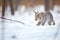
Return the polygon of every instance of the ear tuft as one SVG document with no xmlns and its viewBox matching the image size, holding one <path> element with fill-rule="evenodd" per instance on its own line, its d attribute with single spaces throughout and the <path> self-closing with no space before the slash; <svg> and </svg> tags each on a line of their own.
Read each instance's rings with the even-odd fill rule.
<svg viewBox="0 0 60 40">
<path fill-rule="evenodd" d="M 38 10 L 37 13 L 39 13 Z"/>
<path fill-rule="evenodd" d="M 33 10 L 33 11 L 36 15 L 38 13 Z"/>
</svg>

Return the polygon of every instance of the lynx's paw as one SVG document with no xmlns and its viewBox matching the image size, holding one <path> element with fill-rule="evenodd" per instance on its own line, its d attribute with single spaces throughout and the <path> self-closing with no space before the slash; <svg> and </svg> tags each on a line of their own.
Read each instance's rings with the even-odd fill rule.
<svg viewBox="0 0 60 40">
<path fill-rule="evenodd" d="M 55 22 L 53 22 L 53 25 L 55 25 Z"/>
<path fill-rule="evenodd" d="M 41 23 L 42 22 L 38 22 L 37 26 L 39 26 Z"/>
</svg>

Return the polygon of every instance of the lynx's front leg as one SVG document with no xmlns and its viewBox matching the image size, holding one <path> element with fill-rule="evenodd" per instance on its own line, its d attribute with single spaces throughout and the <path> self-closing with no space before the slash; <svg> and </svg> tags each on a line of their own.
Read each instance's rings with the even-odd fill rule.
<svg viewBox="0 0 60 40">
<path fill-rule="evenodd" d="M 40 20 L 37 24 L 38 27 L 41 23 Z"/>
<path fill-rule="evenodd" d="M 45 19 L 42 23 L 43 27 L 46 21 Z"/>
</svg>

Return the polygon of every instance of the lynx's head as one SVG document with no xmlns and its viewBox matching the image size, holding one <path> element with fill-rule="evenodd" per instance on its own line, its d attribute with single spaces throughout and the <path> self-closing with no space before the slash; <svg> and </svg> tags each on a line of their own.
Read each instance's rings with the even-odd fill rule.
<svg viewBox="0 0 60 40">
<path fill-rule="evenodd" d="M 36 12 L 34 10 L 35 16 L 35 21 L 39 20 L 37 19 L 41 20 L 42 20 L 42 19 L 44 15 L 43 14 L 45 13 L 41 12 L 42 13 Z"/>
<path fill-rule="evenodd" d="M 40 12 L 35 12 L 34 10 L 35 16 L 35 21 L 37 21 L 39 17 L 38 13 Z"/>
</svg>

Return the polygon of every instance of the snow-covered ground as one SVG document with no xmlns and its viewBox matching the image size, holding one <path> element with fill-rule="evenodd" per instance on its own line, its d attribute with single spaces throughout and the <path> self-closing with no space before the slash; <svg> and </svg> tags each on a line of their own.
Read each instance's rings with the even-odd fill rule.
<svg viewBox="0 0 60 40">
<path fill-rule="evenodd" d="M 15 20 L 20 21 L 26 24 L 21 24 L 21 23 L 7 20 L 2 20 L 0 17 L 0 40 L 2 40 L 2 31 L 2 27 L 4 27 L 4 31 L 3 29 L 4 33 L 4 36 L 3 34 L 4 38 L 3 39 L 6 40 L 60 40 L 60 15 L 58 12 L 57 14 L 58 7 L 56 6 L 55 6 L 53 11 L 50 12 L 53 14 L 55 22 L 56 22 L 56 25 L 49 26 L 46 22 L 45 26 L 36 26 L 36 22 L 37 23 L 34 19 L 34 14 L 33 10 L 41 12 L 44 12 L 44 6 L 39 6 L 32 8 L 28 8 L 26 12 L 26 10 L 24 6 L 22 6 L 18 8 L 19 9 L 15 11 L 15 15 L 13 15 L 15 16 L 11 15 L 10 9 L 8 6 L 7 9 L 5 11 L 5 18 Z M 0 11 L 0 15 L 1 17 L 1 13 Z M 3 21 L 4 21 L 4 22 L 3 23 Z M 59 8 L 59 9 L 60 9 L 60 8 Z"/>
</svg>

